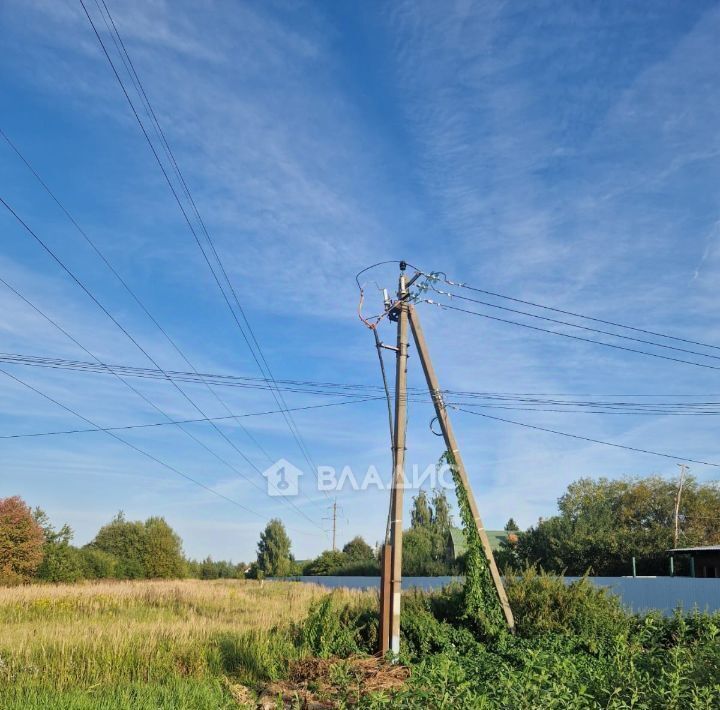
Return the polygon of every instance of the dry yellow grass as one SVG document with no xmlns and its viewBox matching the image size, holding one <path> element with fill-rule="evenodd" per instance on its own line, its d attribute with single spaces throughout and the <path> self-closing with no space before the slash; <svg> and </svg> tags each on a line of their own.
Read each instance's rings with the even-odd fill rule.
<svg viewBox="0 0 720 710">
<path fill-rule="evenodd" d="M 284 652 L 278 645 L 286 644 L 288 655 L 293 652 L 286 633 L 267 633 L 272 627 L 287 627 L 305 617 L 311 603 L 327 592 L 323 588 L 298 583 L 221 580 L 216 581 L 180 580 L 87 583 L 78 585 L 36 586 L 0 589 L 0 684 L 44 683 L 57 688 L 73 688 L 127 682 L 164 682 L 168 677 L 193 678 L 221 677 L 228 674 L 243 678 L 271 676 Z M 348 598 L 362 593 L 347 591 Z"/>
</svg>

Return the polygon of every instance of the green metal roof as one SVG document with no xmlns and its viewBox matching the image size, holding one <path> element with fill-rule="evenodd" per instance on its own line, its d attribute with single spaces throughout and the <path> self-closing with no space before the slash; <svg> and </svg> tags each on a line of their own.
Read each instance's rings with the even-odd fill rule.
<svg viewBox="0 0 720 710">
<path fill-rule="evenodd" d="M 456 559 L 464 554 L 467 550 L 467 544 L 464 532 L 462 529 L 452 527 L 449 531 L 449 539 L 448 541 L 452 558 Z"/>
<path fill-rule="evenodd" d="M 448 544 L 449 550 L 453 559 L 456 559 L 464 554 L 467 550 L 467 543 L 463 529 L 454 527 L 449 529 Z M 503 530 L 486 530 L 490 545 L 493 552 L 497 551 L 500 547 L 502 541 L 507 539 L 508 535 L 507 531 Z"/>
<path fill-rule="evenodd" d="M 486 530 L 486 533 L 489 539 L 490 545 L 492 550 L 495 551 L 499 549 L 502 542 L 508 539 L 508 532 L 504 530 Z"/>
</svg>

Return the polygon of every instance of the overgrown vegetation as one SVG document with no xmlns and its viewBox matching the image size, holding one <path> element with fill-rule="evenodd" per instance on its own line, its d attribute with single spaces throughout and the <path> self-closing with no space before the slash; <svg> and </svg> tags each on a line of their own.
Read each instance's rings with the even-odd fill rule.
<svg viewBox="0 0 720 710">
<path fill-rule="evenodd" d="M 432 594 L 404 594 L 401 624 L 401 661 L 413 669 L 406 686 L 388 693 L 370 692 L 356 698 L 357 707 L 431 708 L 597 708 L 664 710 L 668 708 L 720 708 L 720 615 L 677 613 L 669 619 L 659 614 L 633 615 L 624 610 L 617 598 L 583 578 L 568 585 L 562 578 L 539 572 L 533 567 L 508 576 L 505 587 L 516 619 L 516 635 L 508 633 L 465 490 L 453 467 L 459 508 L 467 542 L 465 582 Z M 371 617 L 349 604 L 339 607 L 332 595 L 314 605 L 304 627 L 303 644 L 319 655 L 346 657 L 376 650 Z M 581 504 L 591 508 L 593 498 Z M 452 456 L 446 454 L 445 460 L 452 465 Z"/>
<path fill-rule="evenodd" d="M 305 564 L 302 569 L 302 575 L 325 575 L 358 576 L 379 575 L 379 563 L 374 550 L 362 537 L 356 536 L 345 545 L 342 550 L 329 550 L 325 551 L 315 559 Z"/>
<path fill-rule="evenodd" d="M 370 658 L 378 644 L 377 594 L 341 591 L 328 594 L 313 586 L 276 582 L 192 581 L 128 582 L 0 588 L 0 706 L 9 710 L 44 708 L 211 708 L 254 707 L 259 699 L 267 706 L 292 707 L 317 701 L 332 707 L 383 708 L 599 708 L 653 710 L 720 707 L 720 614 L 633 615 L 623 609 L 617 597 L 583 579 L 570 583 L 530 565 L 521 572 L 507 571 L 506 588 L 517 626 L 513 636 L 507 630 L 465 491 L 456 477 L 458 507 L 466 535 L 465 580 L 434 593 L 406 592 L 403 597 L 400 664 L 389 666 Z M 0 572 L 8 582 L 67 578 L 74 559 L 87 576 L 179 575 L 194 565 L 197 576 L 227 578 L 240 570 L 226 562 L 189 563 L 183 559 L 180 540 L 161 518 L 133 523 L 118 515 L 85 549 L 72 548 L 70 528 L 54 529 L 41 511 L 33 512 L 16 498 L 0 507 Z M 596 554 L 594 568 L 627 554 L 611 528 L 615 519 L 639 526 L 632 510 L 642 512 L 648 527 L 643 541 L 653 540 L 663 501 L 656 505 L 627 482 L 611 487 L 619 496 L 610 508 L 602 499 L 608 483 L 580 481 L 562 499 L 560 520 L 541 532 L 519 533 L 507 550 L 515 567 L 537 540 L 551 540 L 558 565 L 571 550 L 588 556 L 592 528 L 612 550 L 604 559 Z M 418 494 L 410 520 L 429 562 L 439 561 L 440 531 L 450 524 L 449 509 Z M 261 537 L 254 574 L 286 574 L 298 570 L 282 522 L 272 520 Z M 310 564 L 332 570 L 374 564 L 374 552 L 360 537 L 338 552 L 325 553 Z M 547 534 L 568 527 L 579 535 L 575 542 Z M 11 557 L 16 545 L 23 555 Z"/>
<path fill-rule="evenodd" d="M 720 615 L 633 616 L 623 610 L 617 599 L 583 579 L 573 584 L 532 570 L 508 579 L 507 590 L 517 620 L 517 634 L 482 635 L 466 612 L 463 587 L 456 584 L 434 594 L 406 593 L 403 606 L 401 670 L 389 672 L 393 684 L 380 684 L 385 667 L 360 660 L 377 650 L 377 595 L 336 591 L 331 594 L 311 585 L 235 581 L 143 581 L 7 588 L 0 590 L 0 706 L 5 710 L 51 708 L 213 708 L 254 707 L 258 695 L 302 699 L 300 691 L 340 707 L 379 708 L 599 708 L 655 710 L 720 707 Z"/>
<path fill-rule="evenodd" d="M 517 619 L 517 635 L 497 634 L 491 639 L 481 635 L 466 613 L 465 594 L 459 584 L 434 594 L 406 594 L 402 615 L 402 662 L 410 666 L 411 676 L 403 688 L 393 693 L 369 693 L 359 698 L 358 707 L 373 708 L 527 708 L 599 708 L 655 710 L 720 707 L 720 614 L 677 614 L 668 618 L 655 614 L 636 616 L 625 612 L 617 599 L 583 579 L 568 585 L 561 579 L 530 570 L 509 580 L 507 591 Z M 374 650 L 364 617 L 353 603 L 332 607 L 327 598 L 315 604 L 307 623 L 315 628 L 321 616 L 332 624 L 330 647 L 313 646 L 314 651 L 346 656 Z"/>
<path fill-rule="evenodd" d="M 498 595 L 491 576 L 488 559 L 485 554 L 473 515 L 467 492 L 458 473 L 452 453 L 448 451 L 443 458 L 451 467 L 456 488 L 456 494 L 467 545 L 465 560 L 465 578 L 463 590 L 462 618 L 484 637 L 494 637 L 503 632 L 506 625 Z"/>
</svg>

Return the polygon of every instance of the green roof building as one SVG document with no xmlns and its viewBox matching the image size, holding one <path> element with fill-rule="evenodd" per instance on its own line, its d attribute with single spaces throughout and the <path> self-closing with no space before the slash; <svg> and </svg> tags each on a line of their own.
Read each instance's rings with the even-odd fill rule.
<svg viewBox="0 0 720 710">
<path fill-rule="evenodd" d="M 449 531 L 447 538 L 446 549 L 446 559 L 450 562 L 455 561 L 467 552 L 467 544 L 464 529 L 452 527 Z M 508 538 L 508 532 L 504 530 L 486 530 L 492 551 L 495 552 L 499 550 L 502 542 Z"/>
</svg>

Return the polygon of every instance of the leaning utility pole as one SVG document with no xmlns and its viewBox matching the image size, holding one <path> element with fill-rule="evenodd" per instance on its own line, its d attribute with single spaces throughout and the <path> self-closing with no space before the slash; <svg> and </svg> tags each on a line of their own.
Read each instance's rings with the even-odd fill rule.
<svg viewBox="0 0 720 710">
<path fill-rule="evenodd" d="M 679 539 L 679 514 L 682 491 L 686 472 L 688 469 L 687 465 L 683 464 L 678 464 L 680 471 L 680 475 L 678 489 L 676 497 L 674 515 L 674 537 L 673 548 L 677 548 Z"/>
<path fill-rule="evenodd" d="M 393 443 L 393 462 L 394 466 L 392 484 L 390 542 L 391 546 L 390 615 L 389 635 L 390 649 L 396 656 L 400 652 L 400 623 L 402 572 L 402 527 L 403 497 L 405 481 L 404 476 L 404 467 L 406 444 L 407 402 L 408 319 L 407 287 L 403 264 L 402 263 L 398 289 L 396 315 L 398 325 L 397 332 L 394 438 Z"/>
<path fill-rule="evenodd" d="M 376 347 L 393 350 L 396 354 L 395 406 L 393 432 L 393 474 L 391 491 L 389 540 L 381 547 L 381 563 L 379 651 L 384 656 L 390 649 L 396 656 L 400 649 L 400 621 L 402 574 L 402 521 L 406 440 L 407 393 L 408 326 L 410 326 L 447 449 L 453 456 L 455 469 L 466 494 L 481 544 L 506 622 L 510 630 L 514 632 L 514 619 L 486 532 L 483 525 L 454 432 L 450 421 L 417 314 L 408 300 L 408 289 L 422 273 L 418 272 L 408 280 L 405 275 L 406 262 L 401 262 L 397 301 L 386 305 L 386 313 L 392 321 L 397 321 L 397 347 L 381 344 L 375 331 Z"/>
<path fill-rule="evenodd" d="M 476 501 L 470 485 L 465 467 L 437 378 L 432 363 L 421 326 L 416 312 L 412 305 L 408 304 L 409 319 L 414 339 L 447 450 L 454 457 L 452 462 L 465 492 L 489 568 L 490 572 L 506 622 L 510 630 L 514 631 L 514 620 L 502 580 L 496 565 L 488 537 L 481 519 Z"/>
</svg>

